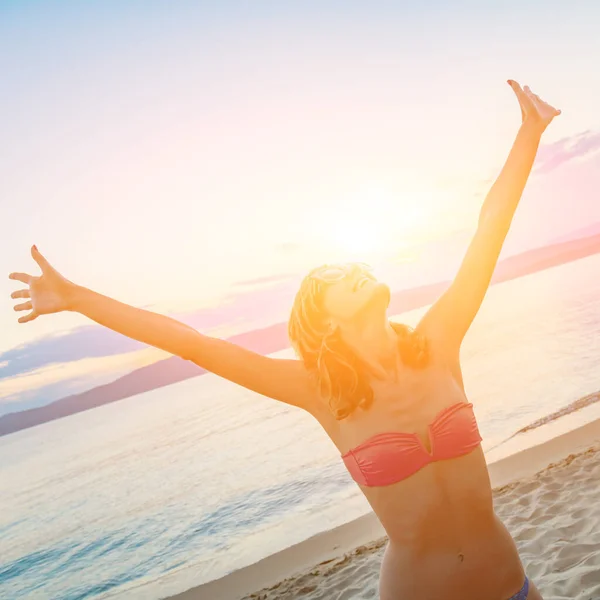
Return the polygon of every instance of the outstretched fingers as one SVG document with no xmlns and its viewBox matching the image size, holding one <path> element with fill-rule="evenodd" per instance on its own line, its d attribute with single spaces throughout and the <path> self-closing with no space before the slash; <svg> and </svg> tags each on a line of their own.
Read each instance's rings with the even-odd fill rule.
<svg viewBox="0 0 600 600">
<path fill-rule="evenodd" d="M 37 318 L 38 314 L 34 311 L 32 311 L 32 312 L 24 316 L 19 318 L 18 321 L 20 323 L 24 323 L 29 322 Z"/>
<path fill-rule="evenodd" d="M 18 321 L 20 323 L 25 323 L 34 320 L 38 315 L 33 308 L 33 305 L 31 301 L 28 301 L 14 306 L 14 311 L 23 311 L 30 310 L 30 313 L 19 318 Z M 21 290 L 24 292 L 25 290 Z"/>
<path fill-rule="evenodd" d="M 529 86 L 525 86 L 524 91 L 534 104 L 540 105 L 545 104 L 545 103 L 537 94 L 533 93 Z"/>
<path fill-rule="evenodd" d="M 15 311 L 32 310 L 33 306 L 31 301 L 29 301 L 24 303 L 18 304 L 13 307 Z"/>
<path fill-rule="evenodd" d="M 513 80 L 508 80 L 509 84 L 518 98 L 519 102 L 527 102 L 528 98 L 527 94 L 521 87 L 519 83 Z M 526 88 L 527 90 L 527 85 Z"/>
<path fill-rule="evenodd" d="M 14 306 L 14 311 L 19 311 L 32 310 L 29 314 L 23 316 L 18 319 L 18 323 L 26 323 L 33 320 L 39 316 L 33 309 L 32 301 L 28 301 Z M 26 273 L 14 272 L 9 275 L 9 278 L 13 280 L 19 281 L 29 286 L 38 278 Z M 31 294 L 30 289 L 22 289 L 11 293 L 11 298 L 15 299 L 20 298 L 31 298 Z"/>
<path fill-rule="evenodd" d="M 29 298 L 31 297 L 31 293 L 29 289 L 25 289 L 21 290 L 15 291 L 11 293 L 11 297 L 12 299 L 23 298 Z"/>
<path fill-rule="evenodd" d="M 508 82 L 508 83 L 515 92 L 518 96 L 518 94 L 523 92 L 523 91 L 519 83 L 514 80 L 510 79 L 506 81 Z"/>
<path fill-rule="evenodd" d="M 539 109 L 544 107 L 552 111 L 553 116 L 557 116 L 561 114 L 561 110 L 554 107 L 544 100 L 538 95 L 532 92 L 529 86 L 525 86 L 524 90 L 531 100 L 535 106 Z"/>
<path fill-rule="evenodd" d="M 20 298 L 31 299 L 31 286 L 41 278 L 27 273 L 15 272 L 9 274 L 9 279 L 19 281 L 28 286 L 28 289 L 23 289 L 15 291 L 11 293 L 11 298 L 15 299 Z M 27 314 L 22 316 L 18 320 L 19 323 L 26 323 L 35 320 L 39 315 L 33 307 L 32 300 L 27 301 L 14 306 L 14 311 L 32 311 Z M 47 273 L 53 270 L 51 266 L 38 250 L 36 246 L 32 246 L 31 250 L 31 254 L 43 273 Z"/>
<path fill-rule="evenodd" d="M 527 110 L 531 107 L 532 101 L 528 94 L 523 90 L 518 82 L 509 79 L 507 82 L 509 84 L 516 96 L 520 106 L 522 119 L 524 121 L 526 117 Z"/>
<path fill-rule="evenodd" d="M 36 245 L 31 246 L 31 253 L 32 257 L 36 262 L 42 271 L 44 273 L 45 273 L 53 268 L 51 266 L 45 257 L 39 252 Z"/>
<path fill-rule="evenodd" d="M 9 275 L 9 279 L 16 280 L 26 284 L 26 285 L 30 285 L 34 278 L 34 277 L 30 275 L 25 273 L 16 272 Z"/>
</svg>

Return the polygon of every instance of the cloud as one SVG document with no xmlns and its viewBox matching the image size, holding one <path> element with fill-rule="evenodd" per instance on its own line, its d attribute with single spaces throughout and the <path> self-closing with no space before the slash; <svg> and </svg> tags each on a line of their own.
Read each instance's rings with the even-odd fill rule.
<svg viewBox="0 0 600 600">
<path fill-rule="evenodd" d="M 112 331 L 95 325 L 79 327 L 64 334 L 43 337 L 24 344 L 0 354 L 0 380 L 36 370 L 51 364 L 66 363 L 84 358 L 100 357 L 131 352 L 142 349 L 144 345 Z"/>
<path fill-rule="evenodd" d="M 127 373 L 166 358 L 168 354 L 158 349 L 146 347 L 140 351 L 101 357 L 78 358 L 69 362 L 50 364 L 37 369 L 0 380 L 0 415 L 10 412 L 41 406 L 68 395 L 81 392 L 101 384 L 110 382 Z"/>
<path fill-rule="evenodd" d="M 588 130 L 580 134 L 563 138 L 551 144 L 545 145 L 540 148 L 536 160 L 535 172 L 544 174 L 556 169 L 565 163 L 573 160 L 587 156 L 600 149 L 600 132 L 593 132 Z"/>
</svg>

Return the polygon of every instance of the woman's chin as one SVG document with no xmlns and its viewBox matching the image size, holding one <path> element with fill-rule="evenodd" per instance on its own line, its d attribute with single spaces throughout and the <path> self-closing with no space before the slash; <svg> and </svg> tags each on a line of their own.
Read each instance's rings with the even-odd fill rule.
<svg viewBox="0 0 600 600">
<path fill-rule="evenodd" d="M 374 286 L 371 294 L 368 300 L 364 306 L 361 312 L 366 313 L 384 313 L 387 311 L 391 298 L 390 288 L 384 283 L 377 282 Z"/>
<path fill-rule="evenodd" d="M 386 284 L 377 282 L 374 292 L 374 300 L 382 305 L 384 310 L 388 310 L 387 309 L 390 303 L 391 297 L 391 292 L 389 286 Z"/>
</svg>

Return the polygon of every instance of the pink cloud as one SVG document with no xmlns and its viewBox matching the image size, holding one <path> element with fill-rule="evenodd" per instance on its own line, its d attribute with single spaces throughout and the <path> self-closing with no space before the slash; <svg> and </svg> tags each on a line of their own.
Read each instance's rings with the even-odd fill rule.
<svg viewBox="0 0 600 600">
<path fill-rule="evenodd" d="M 557 168 L 568 161 L 586 156 L 600 149 L 600 132 L 593 132 L 588 130 L 584 132 L 576 135 L 563 138 L 551 144 L 542 146 L 539 150 L 536 160 L 535 173 L 547 173 Z"/>
</svg>

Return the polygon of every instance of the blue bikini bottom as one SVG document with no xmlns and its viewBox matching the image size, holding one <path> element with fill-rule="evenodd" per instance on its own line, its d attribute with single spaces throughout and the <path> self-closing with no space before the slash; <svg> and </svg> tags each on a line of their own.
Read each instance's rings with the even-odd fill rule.
<svg viewBox="0 0 600 600">
<path fill-rule="evenodd" d="M 527 577 L 526 576 L 523 586 L 520 591 L 515 594 L 508 600 L 526 600 L 528 595 L 529 589 L 529 581 Z"/>
</svg>

